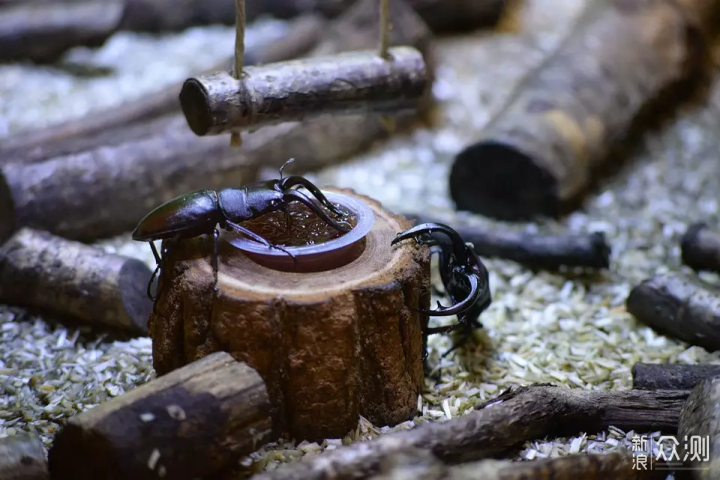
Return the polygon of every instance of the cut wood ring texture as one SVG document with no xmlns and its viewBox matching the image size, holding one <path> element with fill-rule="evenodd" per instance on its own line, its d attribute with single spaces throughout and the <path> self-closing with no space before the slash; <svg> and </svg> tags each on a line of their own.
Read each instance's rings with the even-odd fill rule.
<svg viewBox="0 0 720 480">
<path fill-rule="evenodd" d="M 379 203 L 347 189 L 322 189 L 338 192 L 361 200 L 371 207 L 375 217 L 374 225 L 365 238 L 364 251 L 349 264 L 328 271 L 304 273 L 284 272 L 261 266 L 223 238 L 219 248 L 217 289 L 214 280 L 212 266 L 213 236 L 207 235 L 168 246 L 155 309 L 149 321 L 155 371 L 162 375 L 216 351 L 225 351 L 258 371 L 266 383 L 271 403 L 274 433 L 298 440 L 319 441 L 328 438 L 341 438 L 356 427 L 360 414 L 377 425 L 395 425 L 412 418 L 416 412 L 417 398 L 423 385 L 423 331 L 429 319 L 417 309 L 428 309 L 430 301 L 430 255 L 428 247 L 409 242 L 393 247 L 389 243 L 398 233 L 413 225 L 409 220 L 385 211 Z"/>
</svg>

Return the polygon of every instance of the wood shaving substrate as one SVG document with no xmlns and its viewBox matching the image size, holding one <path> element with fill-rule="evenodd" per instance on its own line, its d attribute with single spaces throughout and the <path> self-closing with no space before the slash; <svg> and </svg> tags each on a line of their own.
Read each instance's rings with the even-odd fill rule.
<svg viewBox="0 0 720 480">
<path fill-rule="evenodd" d="M 485 328 L 475 331 L 476 342 L 443 360 L 441 381 L 426 380 L 426 392 L 419 397 L 417 418 L 392 428 L 362 420 L 345 438 L 310 444 L 270 444 L 245 460 L 260 471 L 349 443 L 429 421 L 440 421 L 462 415 L 512 385 L 548 382 L 572 388 L 618 390 L 631 388 L 630 369 L 635 362 L 720 363 L 718 355 L 668 339 L 637 323 L 623 308 L 630 289 L 645 278 L 667 271 L 686 270 L 680 265 L 678 241 L 689 223 L 700 220 L 718 224 L 720 180 L 715 126 L 720 115 L 710 108 L 693 111 L 662 132 L 647 136 L 642 154 L 591 194 L 585 206 L 562 222 L 548 221 L 510 225 L 455 211 L 447 193 L 447 175 L 453 154 L 473 139 L 521 78 L 559 38 L 580 2 L 537 0 L 527 3 L 531 26 L 522 43 L 510 35 L 489 36 L 480 43 L 472 36 L 439 41 L 438 49 L 439 68 L 434 94 L 440 105 L 438 127 L 400 135 L 341 165 L 307 176 L 318 184 L 351 187 L 382 202 L 389 210 L 432 214 L 446 221 L 535 232 L 574 231 L 604 231 L 613 249 L 611 270 L 603 273 L 535 274 L 511 262 L 486 259 L 494 303 L 480 318 Z M 150 339 L 116 342 L 88 329 L 68 328 L 4 305 L 0 309 L 0 436 L 13 435 L 22 430 L 37 432 L 48 446 L 67 418 L 153 379 Z M 52 68 L 16 64 L 0 67 L 0 134 L 80 116 L 91 108 L 102 108 L 158 87 L 158 81 L 174 82 L 227 56 L 207 45 L 234 45 L 233 28 L 208 27 L 157 38 L 127 33 L 118 34 L 99 50 L 76 49 L 67 56 L 87 63 L 116 69 L 110 77 L 78 79 Z M 574 438 L 540 439 L 526 444 L 516 459 L 527 460 L 585 452 L 603 452 L 629 447 L 635 433 L 611 429 L 604 432 L 579 432 Z M 132 242 L 128 235 L 100 243 L 103 248 L 143 259 L 155 266 L 148 245 Z M 285 24 L 267 21 L 248 29 L 248 42 L 263 35 L 282 35 Z M 429 338 L 431 365 L 451 346 L 453 338 L 442 335 Z"/>
</svg>

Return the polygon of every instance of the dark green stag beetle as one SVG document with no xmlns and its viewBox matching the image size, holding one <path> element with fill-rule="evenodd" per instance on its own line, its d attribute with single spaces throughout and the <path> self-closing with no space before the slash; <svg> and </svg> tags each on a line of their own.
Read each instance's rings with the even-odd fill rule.
<svg viewBox="0 0 720 480">
<path fill-rule="evenodd" d="M 167 247 L 163 247 L 163 256 L 159 255 L 152 241 L 169 239 L 175 241 L 212 233 L 214 237 L 214 244 L 212 262 L 213 273 L 217 281 L 218 269 L 219 233 L 217 226 L 229 231 L 233 230 L 271 248 L 282 250 L 295 259 L 293 254 L 281 247 L 273 244 L 239 224 L 271 212 L 282 210 L 286 211 L 287 204 L 293 201 L 298 201 L 304 204 L 335 229 L 347 234 L 349 229 L 339 224 L 327 215 L 323 209 L 302 192 L 291 188 L 297 186 L 303 186 L 308 190 L 331 212 L 340 216 L 347 215 L 337 209 L 313 183 L 301 176 L 290 176 L 283 179 L 283 169 L 295 159 L 289 159 L 279 170 L 280 178 L 251 184 L 238 188 L 227 188 L 219 190 L 198 190 L 177 197 L 154 209 L 141 220 L 132 234 L 132 240 L 149 242 L 157 264 L 147 288 L 148 297 L 154 300 L 151 291 L 152 284 L 162 266 Z"/>
</svg>

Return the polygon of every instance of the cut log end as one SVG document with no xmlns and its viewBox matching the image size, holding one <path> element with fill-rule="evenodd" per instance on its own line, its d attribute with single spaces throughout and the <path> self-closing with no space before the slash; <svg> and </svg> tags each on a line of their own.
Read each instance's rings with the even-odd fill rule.
<svg viewBox="0 0 720 480">
<path fill-rule="evenodd" d="M 311 441 L 342 437 L 356 426 L 360 414 L 379 425 L 393 425 L 412 418 L 416 410 L 417 396 L 423 383 L 422 356 L 422 330 L 428 319 L 415 310 L 429 307 L 429 253 L 425 247 L 410 244 L 394 248 L 389 244 L 397 233 L 409 227 L 409 222 L 386 212 L 376 203 L 364 197 L 356 196 L 370 205 L 375 216 L 375 224 L 366 236 L 364 251 L 349 264 L 329 271 L 303 273 L 283 272 L 260 266 L 224 240 L 220 245 L 219 270 L 216 289 L 211 266 L 212 239 L 203 237 L 175 244 L 166 255 L 166 266 L 160 280 L 160 295 L 150 322 L 155 370 L 161 374 L 215 351 L 224 350 L 256 369 L 265 379 L 273 408 L 274 425 L 280 432 Z"/>
<path fill-rule="evenodd" d="M 680 459 L 684 459 L 685 467 L 692 470 L 692 477 L 698 480 L 708 480 L 720 477 L 720 461 L 718 461 L 720 450 L 720 413 L 717 406 L 720 401 L 720 377 L 712 377 L 702 381 L 693 388 L 680 414 L 678 430 L 678 439 L 684 439 L 678 449 Z"/>
<path fill-rule="evenodd" d="M 709 229 L 707 224 L 703 222 L 699 222 L 690 225 L 680 241 L 681 253 L 681 258 L 683 263 L 696 271 L 705 271 L 720 272 L 720 237 L 716 233 Z"/>
<path fill-rule="evenodd" d="M 180 93 L 180 102 L 189 127 L 197 136 L 216 135 L 239 129 L 253 129 L 285 122 L 299 121 L 330 113 L 347 115 L 374 112 L 380 113 L 395 112 L 416 109 L 425 99 L 431 80 L 422 53 L 415 48 L 404 46 L 389 49 L 390 60 L 384 60 L 374 51 L 352 51 L 338 54 L 245 68 L 241 80 L 234 79 L 229 72 L 220 72 L 202 77 L 187 79 Z"/>
<path fill-rule="evenodd" d="M 516 221 L 530 219 L 538 215 L 557 216 L 560 202 L 557 181 L 528 154 L 507 143 L 489 141 L 472 145 L 458 154 L 451 170 L 449 181 L 450 194 L 459 210 L 470 211 L 507 221 Z"/>
</svg>

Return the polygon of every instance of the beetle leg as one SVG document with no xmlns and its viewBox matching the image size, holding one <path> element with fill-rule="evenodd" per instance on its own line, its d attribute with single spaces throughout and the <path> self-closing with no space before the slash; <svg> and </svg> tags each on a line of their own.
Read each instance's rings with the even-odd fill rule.
<svg viewBox="0 0 720 480">
<path fill-rule="evenodd" d="M 452 249 L 452 253 L 460 263 L 466 263 L 468 259 L 468 255 L 467 251 L 469 248 L 458 233 L 453 229 L 444 224 L 434 223 L 424 223 L 415 226 L 405 231 L 400 233 L 391 241 L 391 246 L 406 239 L 429 235 L 435 233 L 444 233 L 451 241 Z M 441 243 L 437 239 L 433 239 L 431 244 L 431 240 L 424 240 L 423 242 L 429 245 Z"/>
<path fill-rule="evenodd" d="M 304 187 L 314 195 L 324 206 L 337 215 L 344 217 L 348 215 L 341 211 L 331 203 L 318 187 L 304 177 L 298 176 L 291 176 L 281 180 L 281 188 L 284 190 L 288 190 L 294 186 L 299 185 Z"/>
<path fill-rule="evenodd" d="M 147 294 L 148 298 L 152 301 L 155 301 L 157 297 L 153 297 L 151 291 L 152 286 L 156 277 L 160 270 L 160 263 L 157 263 L 157 265 L 151 277 L 147 287 Z"/>
<path fill-rule="evenodd" d="M 277 249 L 284 252 L 291 257 L 292 257 L 295 263 L 298 261 L 294 254 L 283 248 L 277 245 L 272 244 L 260 236 L 256 234 L 248 229 L 230 221 L 226 221 L 227 225 L 238 232 L 248 236 L 253 240 L 266 246 L 269 248 Z"/>
<path fill-rule="evenodd" d="M 156 261 L 157 266 L 158 265 L 161 263 L 161 259 L 158 253 L 153 241 L 149 241 L 151 242 L 148 242 L 151 248 L 153 254 Z"/>
<path fill-rule="evenodd" d="M 292 201 L 294 200 L 299 201 L 315 212 L 320 218 L 333 227 L 345 234 L 351 230 L 345 227 L 344 227 L 331 218 L 316 204 L 309 198 L 301 192 L 297 190 L 285 191 L 283 198 L 286 202 Z"/>
</svg>

